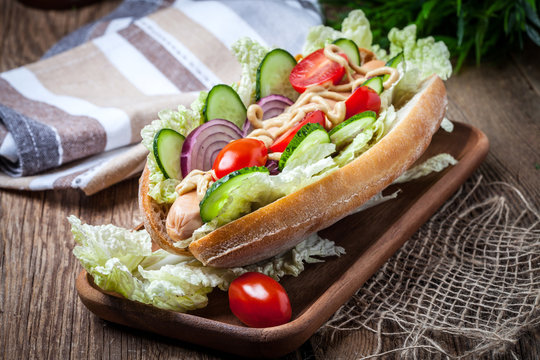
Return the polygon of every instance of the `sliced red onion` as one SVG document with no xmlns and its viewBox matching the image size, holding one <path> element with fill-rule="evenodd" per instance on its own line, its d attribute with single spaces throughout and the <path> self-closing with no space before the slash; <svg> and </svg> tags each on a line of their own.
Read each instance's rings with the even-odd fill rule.
<svg viewBox="0 0 540 360">
<path fill-rule="evenodd" d="M 253 128 L 249 120 L 246 118 L 245 122 L 242 128 L 243 137 L 246 137 L 249 133 L 253 131 Z"/>
<path fill-rule="evenodd" d="M 244 133 L 233 123 L 227 120 L 219 119 L 214 119 L 201 125 L 192 131 L 186 138 L 183 145 L 180 161 L 182 176 L 186 177 L 192 170 L 197 169 L 205 171 L 210 170 L 216 157 L 221 149 L 231 141 L 242 138 Z"/>
<path fill-rule="evenodd" d="M 293 105 L 294 102 L 288 98 L 281 95 L 274 94 L 266 96 L 260 99 L 257 103 L 262 108 L 263 112 L 263 120 L 275 117 L 279 115 L 284 111 L 286 107 Z"/>
<path fill-rule="evenodd" d="M 276 175 L 280 172 L 279 169 L 279 165 L 278 167 L 279 162 L 275 160 L 272 160 L 268 159 L 265 165 L 268 169 L 270 173 L 270 175 Z"/>
<path fill-rule="evenodd" d="M 274 94 L 266 96 L 260 99 L 257 103 L 262 108 L 263 112 L 263 120 L 266 120 L 275 117 L 279 115 L 289 106 L 293 105 L 295 103 L 288 98 L 281 95 Z M 243 128 L 244 136 L 247 136 L 253 129 L 250 122 L 246 119 Z"/>
</svg>

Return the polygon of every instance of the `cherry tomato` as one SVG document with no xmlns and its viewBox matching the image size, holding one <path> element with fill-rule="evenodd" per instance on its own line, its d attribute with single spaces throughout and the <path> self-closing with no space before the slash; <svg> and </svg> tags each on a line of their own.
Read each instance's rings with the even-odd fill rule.
<svg viewBox="0 0 540 360">
<path fill-rule="evenodd" d="M 290 302 L 287 294 L 283 287 L 276 281 L 270 277 L 261 273 L 255 272 L 248 272 L 235 279 L 231 284 L 228 292 L 230 309 L 236 317 L 245 324 L 249 326 L 258 328 L 275 326 L 287 323 L 291 318 L 292 312 Z"/>
<path fill-rule="evenodd" d="M 375 112 L 378 114 L 380 109 L 381 103 L 380 97 L 377 92 L 367 86 L 361 86 L 354 91 L 345 102 L 346 110 L 346 114 L 345 119 L 362 112 L 370 110 Z"/>
<path fill-rule="evenodd" d="M 267 149 L 264 143 L 258 139 L 248 138 L 243 138 L 241 139 L 235 140 L 226 145 L 218 154 L 214 162 L 213 167 L 217 180 L 218 179 L 232 172 L 246 167 L 257 166 L 264 166 L 267 160 Z"/>
<path fill-rule="evenodd" d="M 345 67 L 341 66 L 340 64 L 329 59 L 324 54 L 324 49 L 319 49 L 301 60 L 293 69 L 289 77 L 289 81 L 295 90 L 301 93 L 305 91 L 308 86 L 313 85 L 317 85 L 332 81 L 333 85 L 339 83 L 345 73 Z M 347 58 L 345 54 L 339 54 L 345 58 Z"/>
<path fill-rule="evenodd" d="M 301 127 L 308 123 L 318 123 L 324 127 L 325 127 L 325 116 L 323 112 L 319 110 L 311 112 L 306 115 L 303 120 L 276 139 L 269 149 L 273 152 L 283 152 L 292 139 Z"/>
</svg>

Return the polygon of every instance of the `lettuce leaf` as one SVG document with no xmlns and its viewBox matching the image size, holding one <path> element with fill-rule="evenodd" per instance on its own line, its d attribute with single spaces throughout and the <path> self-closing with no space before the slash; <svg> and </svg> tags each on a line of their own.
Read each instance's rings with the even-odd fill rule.
<svg viewBox="0 0 540 360">
<path fill-rule="evenodd" d="M 370 29 L 370 24 L 363 11 L 361 10 L 352 10 L 342 23 L 341 32 L 330 27 L 321 25 L 310 28 L 302 52 L 305 57 L 314 51 L 324 47 L 325 45 L 334 41 L 340 38 L 347 38 L 352 40 L 360 47 L 370 49 L 372 44 L 372 33 Z"/>
<path fill-rule="evenodd" d="M 95 226 L 84 224 L 73 215 L 68 218 L 72 228 L 72 233 L 77 245 L 72 251 L 99 287 L 107 291 L 116 292 L 131 300 L 153 305 L 159 308 L 183 312 L 206 306 L 208 299 L 207 295 L 215 288 L 226 290 L 233 279 L 248 271 L 259 271 L 278 280 L 285 275 L 298 276 L 304 269 L 304 263 L 320 262 L 322 257 L 344 255 L 344 249 L 327 240 L 323 239 L 316 234 L 310 235 L 293 249 L 267 261 L 248 266 L 228 269 L 219 269 L 204 266 L 193 257 L 170 254 L 163 250 L 151 251 L 151 239 L 146 231 L 132 231 L 111 225 Z"/>
<path fill-rule="evenodd" d="M 353 161 L 357 157 L 369 149 L 369 143 L 373 137 L 375 130 L 373 126 L 371 126 L 356 136 L 353 141 L 342 150 L 334 159 L 338 166 L 342 167 Z"/>
<path fill-rule="evenodd" d="M 353 141 L 344 148 L 334 159 L 337 165 L 341 168 L 351 162 L 378 142 L 392 129 L 396 122 L 397 118 L 397 114 L 392 104 L 389 107 L 381 111 L 375 122 L 369 127 L 355 137 Z"/>
<path fill-rule="evenodd" d="M 233 84 L 233 87 L 237 92 L 246 107 L 253 103 L 255 99 L 256 83 L 256 77 L 257 69 L 264 57 L 270 50 L 251 39 L 246 37 L 239 40 L 232 45 L 232 50 L 241 66 L 241 77 L 238 84 Z"/>
<path fill-rule="evenodd" d="M 458 161 L 451 155 L 446 153 L 441 153 L 430 158 L 422 163 L 411 168 L 402 174 L 399 178 L 394 181 L 394 183 L 402 183 L 410 181 L 427 175 L 433 172 L 439 172 L 443 170 L 448 166 L 457 164 Z"/>
<path fill-rule="evenodd" d="M 446 117 L 445 116 L 441 122 L 441 128 L 447 132 L 449 133 L 453 132 L 454 128 L 454 124 Z"/>
<path fill-rule="evenodd" d="M 448 79 L 452 72 L 452 66 L 450 60 L 450 53 L 444 42 L 440 41 L 436 42 L 432 36 L 420 39 L 416 39 L 417 31 L 416 25 L 412 24 L 400 30 L 396 28 L 391 29 L 388 35 L 390 43 L 390 52 L 387 58 L 391 58 L 403 51 L 406 63 L 406 70 L 419 69 L 419 81 L 433 74 L 437 74 L 444 80 Z"/>
<path fill-rule="evenodd" d="M 369 21 L 362 10 L 354 10 L 349 13 L 347 17 L 343 20 L 341 30 L 345 38 L 353 40 L 358 47 L 370 49 L 371 47 L 373 38 L 371 30 Z"/>
<path fill-rule="evenodd" d="M 375 132 L 373 143 L 377 143 L 380 140 L 393 128 L 396 123 L 397 117 L 397 113 L 393 105 L 390 106 L 381 111 L 375 123 L 372 125 L 374 129 L 374 134 Z"/>
<path fill-rule="evenodd" d="M 282 192 L 283 196 L 290 194 L 314 182 L 327 175 L 338 168 L 333 158 L 329 156 L 331 152 L 325 157 L 321 156 L 317 161 L 313 161 L 299 166 L 286 166 L 282 172 L 275 176 L 271 176 L 272 185 L 276 191 Z M 324 151 L 328 151 L 330 149 L 335 149 L 335 146 L 321 146 L 319 148 L 321 152 L 320 155 L 324 154 Z M 334 145 L 332 144 L 324 144 L 327 145 Z"/>
</svg>

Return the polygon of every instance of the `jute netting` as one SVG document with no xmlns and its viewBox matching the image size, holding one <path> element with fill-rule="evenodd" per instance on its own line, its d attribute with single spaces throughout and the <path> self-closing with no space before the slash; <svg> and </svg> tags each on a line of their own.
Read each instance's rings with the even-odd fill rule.
<svg viewBox="0 0 540 360">
<path fill-rule="evenodd" d="M 359 358 L 383 357 L 390 353 L 406 358 L 429 357 L 436 354 L 445 358 L 474 358 L 495 351 L 501 351 L 514 344 L 525 331 L 540 324 L 540 213 L 535 207 L 535 200 L 526 199 L 517 188 L 505 183 L 487 183 L 479 177 L 465 183 L 462 187 L 357 293 L 353 298 L 336 313 L 319 332 L 319 336 L 332 336 L 337 331 L 355 330 L 365 328 L 377 334 L 378 346 L 369 354 L 361 354 Z M 459 354 L 447 348 L 441 338 L 441 334 L 465 337 L 470 347 Z M 401 345 L 389 352 L 381 352 L 382 340 L 388 336 Z M 394 331 L 385 330 L 389 323 Z"/>
</svg>

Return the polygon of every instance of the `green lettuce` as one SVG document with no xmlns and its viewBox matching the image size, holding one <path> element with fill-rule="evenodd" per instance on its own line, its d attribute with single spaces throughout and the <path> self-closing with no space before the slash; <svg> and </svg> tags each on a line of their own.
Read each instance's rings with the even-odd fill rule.
<svg viewBox="0 0 540 360">
<path fill-rule="evenodd" d="M 235 89 L 246 107 L 253 103 L 255 99 L 257 69 L 264 57 L 270 50 L 251 39 L 246 37 L 235 42 L 232 46 L 232 50 L 241 66 L 241 77 L 238 84 L 233 84 L 233 88 Z"/>
<path fill-rule="evenodd" d="M 372 35 L 369 22 L 362 10 L 352 10 L 342 23 L 341 32 L 330 27 L 321 25 L 310 28 L 302 52 L 305 57 L 314 51 L 324 47 L 325 45 L 334 41 L 340 38 L 347 38 L 354 41 L 358 47 L 370 49 L 372 44 Z"/>
<path fill-rule="evenodd" d="M 357 157 L 367 150 L 369 147 L 369 143 L 373 137 L 374 133 L 374 129 L 372 125 L 371 127 L 367 128 L 362 132 L 355 137 L 352 142 L 345 147 L 334 159 L 337 164 L 342 167 L 353 161 Z"/>
<path fill-rule="evenodd" d="M 451 155 L 446 153 L 442 153 L 432 157 L 421 163 L 409 169 L 405 172 L 397 179 L 393 183 L 402 183 L 410 181 L 427 175 L 433 172 L 439 172 L 443 170 L 450 165 L 454 165 L 457 164 L 457 160 Z"/>
<path fill-rule="evenodd" d="M 382 110 L 374 123 L 363 131 L 363 132 L 357 135 L 352 142 L 345 147 L 334 159 L 337 165 L 341 168 L 351 162 L 379 141 L 392 129 L 396 122 L 397 118 L 397 114 L 392 104 L 387 108 Z"/>
<path fill-rule="evenodd" d="M 454 124 L 446 117 L 445 116 L 441 122 L 441 128 L 447 132 L 449 133 L 453 132 L 454 128 Z"/>
<path fill-rule="evenodd" d="M 111 225 L 94 226 L 83 224 L 74 215 L 68 218 L 71 225 L 73 236 L 77 244 L 73 252 L 87 272 L 92 276 L 96 285 L 104 290 L 118 293 L 131 300 L 155 306 L 159 308 L 183 312 L 206 306 L 208 299 L 207 295 L 215 288 L 226 290 L 231 282 L 238 276 L 248 271 L 257 271 L 272 277 L 277 280 L 286 275 L 298 276 L 304 269 L 304 264 L 318 262 L 324 257 L 344 255 L 344 249 L 327 240 L 320 237 L 316 234 L 312 234 L 291 250 L 264 262 L 244 267 L 225 269 L 219 269 L 204 266 L 193 257 L 170 254 L 163 250 L 151 251 L 151 238 L 146 231 L 132 231 Z"/>
<path fill-rule="evenodd" d="M 312 154 L 316 157 L 302 164 L 287 164 L 279 174 L 271 177 L 272 185 L 276 192 L 278 191 L 282 192 L 283 196 L 290 194 L 314 182 L 327 175 L 338 168 L 335 161 L 330 155 L 335 151 L 335 144 L 322 144 L 314 148 Z"/>
<path fill-rule="evenodd" d="M 348 15 L 342 22 L 341 31 L 345 37 L 354 41 L 358 47 L 370 49 L 371 48 L 373 39 L 369 21 L 362 10 L 352 10 Z"/>
<path fill-rule="evenodd" d="M 377 143 L 380 140 L 393 128 L 396 123 L 397 117 L 397 113 L 393 105 L 390 106 L 381 111 L 375 123 L 372 125 L 374 129 L 374 134 L 375 132 L 373 143 Z"/>
<path fill-rule="evenodd" d="M 450 60 L 450 53 L 444 42 L 440 41 L 436 42 L 432 36 L 420 39 L 416 39 L 417 30 L 416 25 L 412 24 L 400 30 L 396 28 L 391 29 L 388 35 L 390 43 L 390 52 L 387 58 L 391 58 L 403 51 L 406 62 L 406 70 L 419 69 L 419 79 L 421 80 L 433 74 L 437 74 L 444 80 L 448 79 L 452 73 L 452 66 Z"/>
</svg>

